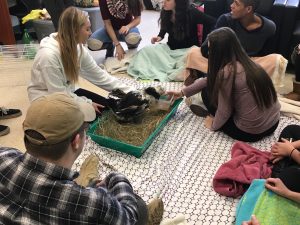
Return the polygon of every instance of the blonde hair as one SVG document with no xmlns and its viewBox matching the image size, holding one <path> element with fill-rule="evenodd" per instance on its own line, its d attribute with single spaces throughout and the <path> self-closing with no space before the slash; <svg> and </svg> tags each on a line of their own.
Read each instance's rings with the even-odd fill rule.
<svg viewBox="0 0 300 225">
<path fill-rule="evenodd" d="M 72 83 L 76 83 L 78 81 L 79 73 L 79 66 L 80 68 L 79 61 L 81 54 L 78 58 L 77 46 L 78 42 L 82 53 L 82 45 L 79 41 L 79 36 L 81 27 L 85 24 L 88 19 L 88 14 L 74 7 L 68 7 L 62 14 L 59 20 L 57 40 L 59 44 L 62 62 L 67 79 L 69 81 Z"/>
</svg>

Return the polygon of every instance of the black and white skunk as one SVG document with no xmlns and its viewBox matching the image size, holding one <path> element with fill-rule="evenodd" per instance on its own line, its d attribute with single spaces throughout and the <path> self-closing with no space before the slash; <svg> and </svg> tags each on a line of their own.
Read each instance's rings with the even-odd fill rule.
<svg viewBox="0 0 300 225">
<path fill-rule="evenodd" d="M 112 111 L 118 121 L 123 123 L 132 122 L 137 123 L 141 121 L 146 110 L 150 108 L 156 104 L 159 99 L 166 91 L 160 86 L 155 87 L 148 87 L 140 91 L 133 91 L 126 93 L 118 89 L 114 90 L 109 94 L 108 99 L 108 103 L 109 107 Z"/>
</svg>

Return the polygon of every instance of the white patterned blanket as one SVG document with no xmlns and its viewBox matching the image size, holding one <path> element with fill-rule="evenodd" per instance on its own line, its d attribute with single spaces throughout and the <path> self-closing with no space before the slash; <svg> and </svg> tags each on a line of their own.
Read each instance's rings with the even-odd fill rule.
<svg viewBox="0 0 300 225">
<path fill-rule="evenodd" d="M 165 206 L 164 218 L 173 218 L 180 213 L 185 215 L 189 225 L 198 224 L 216 224 L 220 225 L 231 224 L 235 221 L 235 210 L 238 199 L 221 196 L 212 190 L 212 179 L 219 166 L 230 159 L 230 151 L 233 144 L 234 140 L 220 132 L 212 132 L 207 130 L 203 124 L 203 119 L 192 114 L 184 102 L 180 104 L 177 112 L 160 133 L 140 159 L 136 158 L 132 156 L 102 147 L 95 143 L 90 138 L 83 152 L 74 165 L 74 169 L 79 170 L 80 166 L 86 157 L 92 153 L 98 155 L 101 160 L 101 165 L 100 172 L 102 177 L 112 171 L 117 171 L 126 175 L 132 183 L 137 194 L 140 195 L 147 203 L 152 197 L 161 196 L 164 202 Z M 259 149 L 270 149 L 271 144 L 277 139 L 282 129 L 289 124 L 299 124 L 298 120 L 287 117 L 282 117 L 278 127 L 274 135 L 266 138 L 259 142 L 253 144 L 253 146 Z M 138 82 L 132 80 L 124 79 L 125 82 L 133 83 L 138 87 L 161 84 L 168 90 L 172 90 L 180 88 L 182 84 L 178 83 Z"/>
</svg>

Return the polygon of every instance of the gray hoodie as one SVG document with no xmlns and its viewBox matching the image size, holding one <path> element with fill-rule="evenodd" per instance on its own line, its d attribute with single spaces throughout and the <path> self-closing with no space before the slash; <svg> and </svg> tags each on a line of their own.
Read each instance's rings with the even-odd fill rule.
<svg viewBox="0 0 300 225">
<path fill-rule="evenodd" d="M 77 96 L 74 92 L 76 89 L 75 85 L 70 83 L 67 79 L 64 71 L 59 49 L 59 45 L 55 38 L 58 33 L 52 33 L 49 37 L 45 37 L 40 43 L 40 47 L 35 57 L 31 73 L 31 80 L 27 89 L 29 100 L 32 101 L 42 96 L 55 92 L 63 92 L 67 93 L 77 101 L 83 101 L 91 103 L 93 102 L 91 100 L 84 97 Z M 81 76 L 97 86 L 107 91 L 109 91 L 118 88 L 126 92 L 133 90 L 133 88 L 126 85 L 100 68 L 89 53 L 87 49 L 83 46 L 81 51 L 78 44 L 78 55 L 81 56 L 79 60 L 80 68 L 80 76 Z"/>
</svg>

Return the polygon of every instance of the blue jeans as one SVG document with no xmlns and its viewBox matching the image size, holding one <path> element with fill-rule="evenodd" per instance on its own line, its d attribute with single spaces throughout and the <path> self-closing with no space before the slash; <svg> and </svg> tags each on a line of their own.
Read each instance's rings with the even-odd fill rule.
<svg viewBox="0 0 300 225">
<path fill-rule="evenodd" d="M 101 41 L 105 44 L 108 43 L 112 43 L 112 41 L 105 28 L 100 28 L 91 35 L 91 38 L 97 39 Z M 128 45 L 126 46 L 130 49 L 133 48 L 137 48 L 140 42 L 140 40 L 137 44 L 133 45 L 127 43 L 126 42 L 125 40 L 125 36 L 130 33 L 135 33 L 140 34 L 140 33 L 137 27 L 133 27 L 135 28 L 131 28 L 126 35 L 121 34 L 120 34 L 118 30 L 115 30 L 116 38 L 117 36 L 118 41 L 123 42 L 124 42 Z"/>
</svg>

